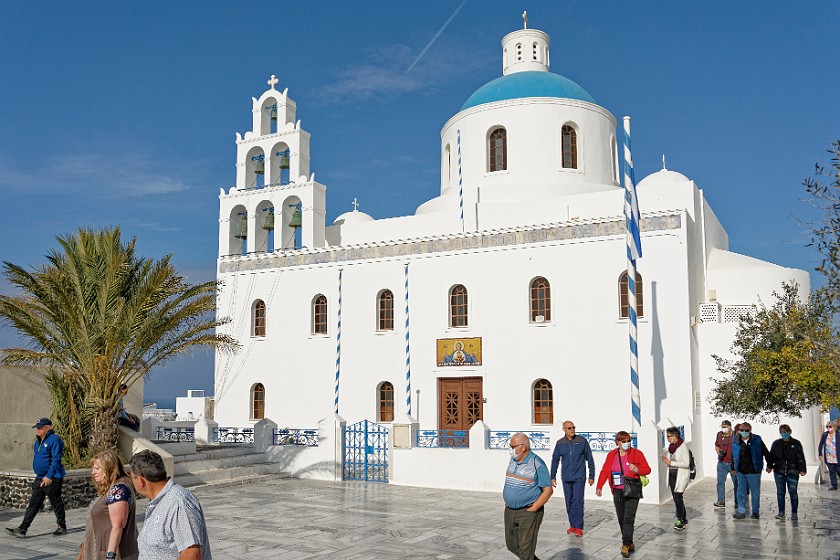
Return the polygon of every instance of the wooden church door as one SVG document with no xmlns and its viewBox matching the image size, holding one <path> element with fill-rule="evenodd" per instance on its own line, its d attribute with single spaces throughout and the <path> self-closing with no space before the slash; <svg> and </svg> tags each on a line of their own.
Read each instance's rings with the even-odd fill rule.
<svg viewBox="0 0 840 560">
<path fill-rule="evenodd" d="M 469 430 L 474 423 L 483 419 L 483 391 L 481 378 L 439 378 L 439 418 L 438 425 L 440 430 Z"/>
</svg>

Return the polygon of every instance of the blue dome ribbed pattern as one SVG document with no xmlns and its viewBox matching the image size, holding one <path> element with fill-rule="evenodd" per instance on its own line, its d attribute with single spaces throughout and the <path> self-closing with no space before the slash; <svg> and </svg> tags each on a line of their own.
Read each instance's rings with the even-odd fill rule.
<svg viewBox="0 0 840 560">
<path fill-rule="evenodd" d="M 591 95 L 579 85 L 565 77 L 554 73 L 538 71 L 525 71 L 511 74 L 492 80 L 474 92 L 462 106 L 461 111 L 478 105 L 511 99 L 538 97 L 548 97 L 573 99 L 596 103 Z"/>
</svg>

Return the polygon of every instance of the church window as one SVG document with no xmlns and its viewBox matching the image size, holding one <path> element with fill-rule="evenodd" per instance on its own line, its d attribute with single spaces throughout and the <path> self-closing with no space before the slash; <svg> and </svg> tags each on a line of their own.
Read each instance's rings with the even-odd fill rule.
<svg viewBox="0 0 840 560">
<path fill-rule="evenodd" d="M 522 59 L 522 44 L 517 42 L 516 47 L 516 51 L 517 61 L 521 61 Z"/>
<path fill-rule="evenodd" d="M 468 327 L 468 310 L 467 289 L 462 285 L 455 285 L 450 292 L 450 303 L 449 307 L 450 313 L 450 327 Z"/>
<path fill-rule="evenodd" d="M 251 419 L 257 420 L 265 418 L 265 389 L 263 384 L 258 383 L 253 386 L 251 393 L 252 398 L 251 407 Z"/>
<path fill-rule="evenodd" d="M 534 61 L 538 61 L 539 57 L 538 56 L 538 44 L 537 42 L 533 42 L 532 49 L 532 58 Z"/>
<path fill-rule="evenodd" d="M 570 125 L 563 125 L 561 132 L 562 138 L 562 168 L 578 169 L 578 162 L 577 133 L 574 127 Z"/>
<path fill-rule="evenodd" d="M 313 300 L 312 309 L 312 334 L 327 334 L 327 297 L 319 293 Z"/>
<path fill-rule="evenodd" d="M 451 145 L 447 143 L 445 150 L 445 156 L 443 168 L 444 170 L 444 187 L 448 189 L 451 185 L 452 171 L 452 162 Z"/>
<path fill-rule="evenodd" d="M 628 287 L 628 274 L 625 270 L 621 275 L 619 279 L 620 314 L 620 318 L 629 318 Z M 637 317 L 644 317 L 643 294 L 643 284 L 641 275 L 637 271 L 635 284 L 636 290 L 636 301 Z"/>
<path fill-rule="evenodd" d="M 507 170 L 507 152 L 506 131 L 504 127 L 499 127 L 492 130 L 489 135 L 488 142 L 488 148 L 489 170 L 491 172 Z"/>
<path fill-rule="evenodd" d="M 378 301 L 378 325 L 377 330 L 382 331 L 394 331 L 394 298 L 393 293 L 389 290 L 384 290 L 379 294 Z"/>
<path fill-rule="evenodd" d="M 553 424 L 553 389 L 551 383 L 545 379 L 538 379 L 533 386 L 533 420 L 535 424 Z"/>
<path fill-rule="evenodd" d="M 537 277 L 531 282 L 530 289 L 530 321 L 538 323 L 551 321 L 551 309 L 550 286 L 549 282 L 544 277 Z"/>
<path fill-rule="evenodd" d="M 392 422 L 394 419 L 395 404 L 394 399 L 394 388 L 392 384 L 386 381 L 380 384 L 378 392 L 378 422 Z"/>
<path fill-rule="evenodd" d="M 252 336 L 263 337 L 266 335 L 266 304 L 261 300 L 257 300 L 253 307 L 253 323 Z"/>
</svg>

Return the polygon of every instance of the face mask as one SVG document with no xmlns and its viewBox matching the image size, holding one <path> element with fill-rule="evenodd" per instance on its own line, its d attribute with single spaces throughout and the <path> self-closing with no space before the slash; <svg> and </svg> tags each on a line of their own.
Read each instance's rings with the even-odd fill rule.
<svg viewBox="0 0 840 560">
<path fill-rule="evenodd" d="M 749 438 L 750 436 L 750 432 L 748 431 L 741 431 L 741 436 L 744 438 Z"/>
<path fill-rule="evenodd" d="M 512 458 L 516 458 L 518 455 L 516 448 L 510 448 L 509 452 L 511 457 Z"/>
<path fill-rule="evenodd" d="M 623 442 L 625 443 L 621 443 L 621 449 L 626 451 L 627 449 L 628 451 L 631 446 L 631 442 Z"/>
<path fill-rule="evenodd" d="M 729 427 L 723 426 L 725 427 L 721 427 L 721 431 L 725 434 L 727 434 L 729 431 L 730 430 Z"/>
<path fill-rule="evenodd" d="M 781 433 L 780 435 L 783 440 L 787 440 L 790 438 L 790 434 L 786 433 Z"/>
</svg>

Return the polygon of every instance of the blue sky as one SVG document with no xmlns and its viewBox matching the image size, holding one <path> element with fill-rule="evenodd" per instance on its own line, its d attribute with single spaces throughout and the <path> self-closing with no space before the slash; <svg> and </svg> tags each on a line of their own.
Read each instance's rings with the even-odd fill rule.
<svg viewBox="0 0 840 560">
<path fill-rule="evenodd" d="M 361 209 L 377 218 L 408 214 L 439 191 L 439 130 L 476 88 L 501 75 L 501 37 L 522 26 L 521 11 L 527 8 L 531 26 L 551 34 L 552 70 L 577 82 L 618 118 L 631 115 L 637 181 L 660 168 L 663 152 L 669 167 L 697 181 L 730 235 L 731 250 L 784 265 L 812 270 L 817 263 L 803 220 L 815 219 L 801 185 L 840 134 L 840 70 L 836 58 L 840 33 L 840 4 L 835 0 L 787 2 L 653 2 L 468 0 L 410 72 L 406 72 L 463 0 L 365 3 L 326 0 L 318 2 L 212 2 L 47 4 L 1 3 L 0 9 L 0 189 L 9 205 L 0 226 L 0 260 L 35 266 L 55 243 L 55 236 L 83 226 L 119 225 L 150 258 L 171 252 L 180 271 L 197 282 L 215 275 L 219 187 L 234 184 L 235 135 L 251 125 L 251 98 L 260 96 L 273 73 L 297 104 L 297 116 L 312 135 L 312 170 L 327 187 L 328 223 L 359 199 Z M 178 361 L 151 375 L 146 400 L 168 401 L 192 387 L 212 390 L 212 356 L 206 353 Z M 0 347 L 17 343 L 13 332 L 1 326 Z"/>
</svg>

